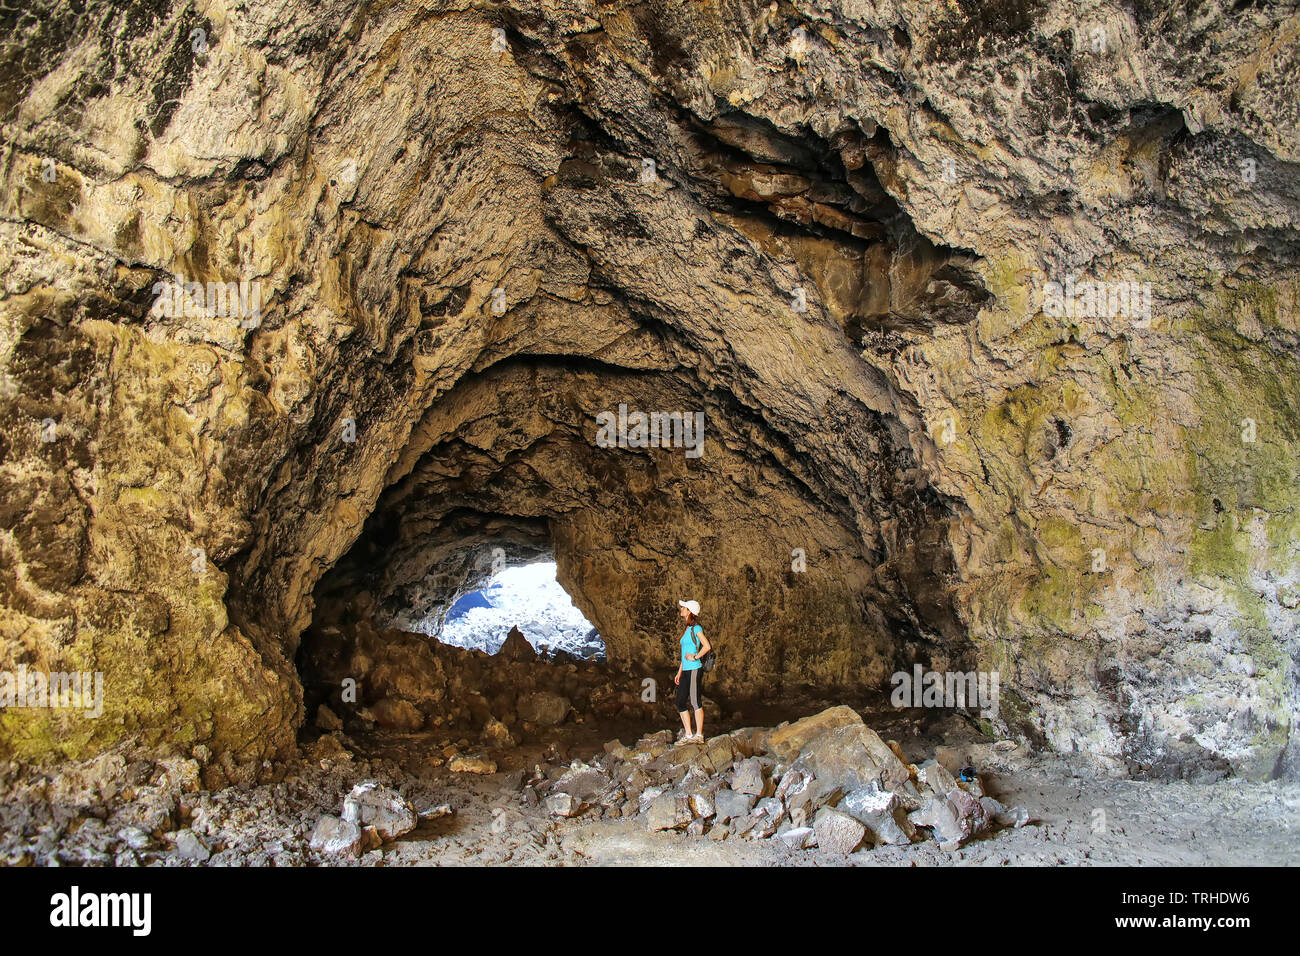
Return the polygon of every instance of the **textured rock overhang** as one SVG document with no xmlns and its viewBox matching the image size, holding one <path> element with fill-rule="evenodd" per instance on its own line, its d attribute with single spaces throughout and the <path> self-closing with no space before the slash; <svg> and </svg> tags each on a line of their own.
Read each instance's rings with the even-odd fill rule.
<svg viewBox="0 0 1300 956">
<path fill-rule="evenodd" d="M 291 748 L 303 708 L 293 658 L 318 596 L 365 587 L 383 610 L 444 603 L 474 575 L 476 548 L 554 549 L 563 582 L 624 667 L 662 667 L 677 595 L 699 594 L 729 655 L 722 686 L 755 694 L 793 684 L 870 687 L 909 663 L 1000 671 L 1002 726 L 1135 773 L 1179 774 L 1215 765 L 1260 778 L 1294 767 L 1300 594 L 1297 439 L 1297 17 L 1280 8 L 1203 5 L 1196 15 L 1110 3 L 1081 18 L 1074 4 L 806 4 L 540 3 L 470 10 L 442 4 L 36 4 L 5 23 L 0 103 L 5 128 L 0 466 L 0 666 L 105 672 L 106 715 L 95 723 L 53 711 L 0 714 L 0 749 L 26 759 L 82 754 L 124 741 L 156 749 L 202 745 L 253 762 Z M 600 448 L 595 417 L 618 408 L 704 413 L 705 450 Z M 187 283 L 256 283 L 256 322 L 218 302 L 160 314 L 157 290 L 174 276 Z"/>
</svg>

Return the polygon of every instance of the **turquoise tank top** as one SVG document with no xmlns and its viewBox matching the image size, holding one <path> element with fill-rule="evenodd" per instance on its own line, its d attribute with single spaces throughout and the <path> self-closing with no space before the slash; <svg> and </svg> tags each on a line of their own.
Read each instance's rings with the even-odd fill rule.
<svg viewBox="0 0 1300 956">
<path fill-rule="evenodd" d="M 699 625 L 692 625 L 686 629 L 681 639 L 681 670 L 691 670 L 698 669 L 702 666 L 700 660 L 688 660 L 686 655 L 698 653 L 702 646 L 698 641 L 698 636 L 691 633 L 700 631 Z"/>
</svg>

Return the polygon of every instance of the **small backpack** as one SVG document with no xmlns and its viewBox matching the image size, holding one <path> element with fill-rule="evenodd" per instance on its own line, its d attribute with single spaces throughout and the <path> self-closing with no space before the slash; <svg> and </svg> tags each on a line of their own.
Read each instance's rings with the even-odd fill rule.
<svg viewBox="0 0 1300 956">
<path fill-rule="evenodd" d="M 714 670 L 716 663 L 716 652 L 711 645 L 710 651 L 699 659 L 701 665 L 700 670 L 704 673 L 708 673 Z M 701 644 L 692 632 L 692 636 L 695 640 L 697 650 L 697 654 Z M 692 626 L 698 628 L 698 624 Z"/>
</svg>

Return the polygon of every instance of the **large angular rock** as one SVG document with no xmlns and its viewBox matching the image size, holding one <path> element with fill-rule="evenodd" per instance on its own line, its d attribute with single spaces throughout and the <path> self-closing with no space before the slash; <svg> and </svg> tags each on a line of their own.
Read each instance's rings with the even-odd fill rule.
<svg viewBox="0 0 1300 956">
<path fill-rule="evenodd" d="M 968 839 L 990 828 L 991 822 L 980 799 L 960 788 L 954 788 L 948 795 L 948 800 L 958 819 L 964 834 L 963 839 Z"/>
<path fill-rule="evenodd" d="M 655 800 L 659 798 L 664 792 L 664 788 L 659 786 L 648 786 L 637 795 L 637 813 L 646 813 Z"/>
<path fill-rule="evenodd" d="M 787 803 L 805 791 L 809 786 L 813 778 L 800 770 L 789 769 L 780 779 L 775 789 L 774 796 L 783 803 Z"/>
<path fill-rule="evenodd" d="M 590 801 L 610 784 L 610 778 L 597 768 L 576 760 L 551 787 L 553 792 L 567 793 L 584 801 Z"/>
<path fill-rule="evenodd" d="M 866 834 L 866 830 L 863 824 L 848 814 L 831 808 L 824 808 L 817 813 L 813 826 L 818 847 L 832 853 L 849 855 L 861 845 Z"/>
<path fill-rule="evenodd" d="M 786 828 L 777 833 L 777 837 L 791 849 L 806 849 L 816 844 L 815 832 L 812 827 L 804 826 Z"/>
<path fill-rule="evenodd" d="M 732 766 L 736 756 L 736 751 L 731 737 L 726 734 L 709 739 L 691 762 L 709 774 L 723 774 Z"/>
<path fill-rule="evenodd" d="M 519 716 L 526 721 L 545 726 L 554 726 L 563 723 L 571 707 L 570 699 L 548 691 L 536 691 L 520 698 L 517 708 Z"/>
<path fill-rule="evenodd" d="M 902 786 L 910 779 L 910 771 L 875 732 L 858 722 L 830 730 L 815 737 L 805 744 L 794 763 L 794 767 L 816 778 L 822 789 L 833 786 L 842 787 L 846 792 L 876 783 L 883 789 L 892 790 Z"/>
<path fill-rule="evenodd" d="M 757 795 L 739 793 L 729 788 L 724 788 L 717 791 L 714 796 L 714 804 L 717 822 L 725 823 L 731 820 L 747 816 L 757 801 Z"/>
<path fill-rule="evenodd" d="M 911 814 L 909 818 L 914 825 L 932 828 L 936 838 L 945 849 L 953 849 L 989 827 L 991 822 L 987 810 L 980 800 L 958 788 L 954 788 L 946 797 L 933 797 L 922 809 Z"/>
<path fill-rule="evenodd" d="M 522 633 L 517 627 L 512 627 L 497 654 L 505 659 L 517 662 L 527 662 L 536 661 L 538 656 L 535 650 Z"/>
<path fill-rule="evenodd" d="M 840 705 L 791 723 L 770 732 L 765 741 L 766 749 L 781 760 L 790 761 L 813 739 L 833 730 L 848 726 L 862 726 L 862 718 L 850 707 Z"/>
<path fill-rule="evenodd" d="M 629 759 L 630 751 L 621 741 L 614 739 L 606 742 L 603 746 L 604 752 L 611 758 L 617 761 L 625 761 Z"/>
<path fill-rule="evenodd" d="M 190 829 L 185 829 L 178 832 L 175 836 L 175 851 L 179 857 L 196 862 L 206 862 L 211 856 L 211 852 L 207 845 Z"/>
<path fill-rule="evenodd" d="M 481 734 L 483 741 L 487 746 L 504 749 L 514 747 L 515 741 L 508 728 L 503 722 L 494 718 L 487 721 Z"/>
<path fill-rule="evenodd" d="M 765 752 L 766 748 L 767 737 L 772 732 L 768 729 L 759 727 L 749 727 L 732 731 L 727 735 L 730 739 L 738 758 L 751 757 Z"/>
<path fill-rule="evenodd" d="M 845 795 L 837 808 L 852 816 L 867 827 L 869 839 L 876 844 L 910 844 L 915 836 L 915 828 L 909 819 L 896 794 L 873 787 L 865 787 L 852 791 Z"/>
<path fill-rule="evenodd" d="M 391 840 L 413 830 L 418 824 L 418 816 L 413 806 L 399 793 L 373 780 L 368 780 L 356 785 L 344 799 L 342 818 L 361 827 L 373 826 L 382 839 Z"/>
<path fill-rule="evenodd" d="M 425 716 L 413 703 L 405 699 L 388 697 L 379 701 L 370 708 L 376 722 L 384 727 L 405 732 L 415 732 L 422 728 L 425 722 Z"/>
<path fill-rule="evenodd" d="M 655 798 L 650 804 L 647 816 L 648 827 L 652 832 L 683 827 L 692 821 L 693 815 L 686 797 L 672 793 L 664 793 Z"/>
<path fill-rule="evenodd" d="M 945 797 L 932 797 L 922 808 L 909 814 L 909 820 L 916 826 L 931 829 L 936 840 L 943 844 L 948 844 L 960 841 L 963 834 L 961 824 L 955 810 Z"/>
<path fill-rule="evenodd" d="M 771 828 L 762 835 L 767 836 L 774 832 L 785 817 L 785 807 L 776 797 L 766 797 L 757 801 L 752 811 L 754 815 L 766 818 L 771 824 Z"/>
<path fill-rule="evenodd" d="M 547 812 L 553 815 L 568 818 L 578 815 L 584 807 L 583 801 L 568 793 L 554 793 L 547 797 L 544 803 Z"/>
<path fill-rule="evenodd" d="M 1030 816 L 1027 810 L 1021 806 L 1008 808 L 992 797 L 985 796 L 980 798 L 980 802 L 988 819 L 997 826 L 1007 826 L 1019 828 L 1030 822 Z"/>
<path fill-rule="evenodd" d="M 456 773 L 467 773 L 483 775 L 490 775 L 496 773 L 498 766 L 496 762 L 482 754 L 467 754 L 454 756 L 448 764 L 448 769 Z"/>
<path fill-rule="evenodd" d="M 714 802 L 710 794 L 703 792 L 695 792 L 688 795 L 688 803 L 694 816 L 701 819 L 707 819 L 716 816 Z"/>
<path fill-rule="evenodd" d="M 354 822 L 330 815 L 325 815 L 320 818 L 314 828 L 310 840 L 311 849 L 324 853 L 355 857 L 359 855 L 363 839 L 361 827 Z"/>
<path fill-rule="evenodd" d="M 917 775 L 920 784 L 928 791 L 930 795 L 944 797 L 957 786 L 956 778 L 941 764 L 934 760 L 929 760 L 918 766 Z"/>
<path fill-rule="evenodd" d="M 737 765 L 730 788 L 737 792 L 757 796 L 762 796 L 767 786 L 763 763 L 756 756 L 742 761 Z"/>
<path fill-rule="evenodd" d="M 636 746 L 636 750 L 651 750 L 659 748 L 671 746 L 674 740 L 674 735 L 672 730 L 664 729 L 639 739 Z"/>
</svg>

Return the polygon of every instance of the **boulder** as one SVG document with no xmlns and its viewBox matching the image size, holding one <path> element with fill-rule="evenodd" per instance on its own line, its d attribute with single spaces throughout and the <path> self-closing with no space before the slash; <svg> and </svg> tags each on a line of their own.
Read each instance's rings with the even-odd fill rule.
<svg viewBox="0 0 1300 956">
<path fill-rule="evenodd" d="M 118 831 L 118 839 L 134 850 L 143 850 L 148 848 L 154 840 L 149 833 L 144 830 L 134 826 L 126 826 Z"/>
<path fill-rule="evenodd" d="M 605 743 L 603 746 L 604 751 L 608 756 L 617 761 L 627 761 L 631 755 L 629 749 L 618 740 L 614 739 Z"/>
<path fill-rule="evenodd" d="M 718 823 L 726 823 L 730 820 L 745 817 L 753 807 L 758 799 L 755 795 L 739 793 L 729 788 L 724 788 L 717 791 L 714 796 L 715 817 Z"/>
<path fill-rule="evenodd" d="M 826 807 L 817 812 L 813 827 L 818 847 L 829 852 L 847 856 L 859 848 L 867 832 L 863 824 L 848 814 Z"/>
<path fill-rule="evenodd" d="M 315 726 L 320 729 L 327 732 L 338 731 L 343 729 L 343 723 L 340 717 L 324 703 L 318 707 L 315 719 Z"/>
<path fill-rule="evenodd" d="M 389 697 L 379 701 L 370 708 L 374 721 L 384 727 L 404 732 L 416 732 L 424 726 L 425 716 L 409 700 Z"/>
<path fill-rule="evenodd" d="M 908 780 L 891 791 L 898 797 L 903 808 L 909 812 L 920 808 L 927 798 L 923 796 L 913 780 Z"/>
<path fill-rule="evenodd" d="M 211 857 L 211 852 L 202 840 L 190 829 L 184 829 L 177 832 L 174 839 L 176 853 L 183 859 L 199 862 L 205 862 Z"/>
<path fill-rule="evenodd" d="M 838 808 L 851 815 L 865 826 L 872 842 L 876 844 L 910 844 L 915 836 L 915 828 L 909 819 L 896 794 L 873 787 L 858 788 L 845 795 Z"/>
<path fill-rule="evenodd" d="M 733 731 L 727 735 L 736 754 L 740 757 L 752 757 L 764 752 L 767 736 L 771 731 L 763 728 L 751 727 Z"/>
<path fill-rule="evenodd" d="M 766 750 L 782 760 L 790 761 L 813 739 L 830 731 L 849 726 L 862 726 L 862 718 L 852 708 L 840 705 L 775 729 L 768 734 L 765 741 Z"/>
<path fill-rule="evenodd" d="M 846 792 L 878 782 L 882 789 L 895 790 L 910 780 L 910 771 L 877 734 L 859 722 L 827 731 L 807 742 L 799 753 L 793 767 L 816 778 L 822 788 L 841 786 Z"/>
<path fill-rule="evenodd" d="M 777 833 L 777 837 L 791 849 L 805 849 L 815 845 L 815 832 L 812 827 L 802 826 L 786 828 Z"/>
<path fill-rule="evenodd" d="M 988 819 L 998 826 L 1010 826 L 1018 828 L 1027 824 L 1030 820 L 1028 811 L 1022 806 L 1007 808 L 998 801 L 991 797 L 985 796 L 979 799 Z"/>
<path fill-rule="evenodd" d="M 991 828 L 991 822 L 980 799 L 960 788 L 954 788 L 948 795 L 948 801 L 953 808 L 961 825 L 965 840 Z"/>
<path fill-rule="evenodd" d="M 802 814 L 803 820 L 811 819 L 819 809 L 825 806 L 835 806 L 842 799 L 844 791 L 840 785 L 827 781 L 821 781 L 811 777 L 807 786 L 787 797 L 787 809 L 792 819 L 796 819 L 796 814 Z"/>
<path fill-rule="evenodd" d="M 583 801 L 566 792 L 552 794 L 545 799 L 546 810 L 553 815 L 569 818 L 578 815 L 584 807 Z"/>
<path fill-rule="evenodd" d="M 706 773 L 713 774 L 725 773 L 732 766 L 736 756 L 735 747 L 729 735 L 721 735 L 710 739 L 702 746 L 701 750 L 692 761 L 692 766 L 697 766 Z"/>
<path fill-rule="evenodd" d="M 758 757 L 751 757 L 742 761 L 737 765 L 731 786 L 732 789 L 739 793 L 762 796 L 766 785 L 763 766 Z"/>
<path fill-rule="evenodd" d="M 954 777 L 942 764 L 934 760 L 927 760 L 918 767 L 917 773 L 918 779 L 923 787 L 928 789 L 931 795 L 941 797 L 945 796 L 958 785 Z"/>
<path fill-rule="evenodd" d="M 705 748 L 703 744 L 691 742 L 682 742 L 658 756 L 650 767 L 654 770 L 668 770 L 689 765 L 704 753 Z"/>
<path fill-rule="evenodd" d="M 935 751 L 934 760 L 954 777 L 958 775 L 962 767 L 968 765 L 964 750 L 950 746 L 938 746 Z"/>
<path fill-rule="evenodd" d="M 356 824 L 359 828 L 373 826 L 383 840 L 391 840 L 415 829 L 418 823 L 418 816 L 413 806 L 399 793 L 372 779 L 356 785 L 344 799 L 342 816 L 344 821 Z"/>
<path fill-rule="evenodd" d="M 807 789 L 813 779 L 808 775 L 798 770 L 790 769 L 781 778 L 776 787 L 774 796 L 786 804 Z"/>
<path fill-rule="evenodd" d="M 481 754 L 457 755 L 449 761 L 448 767 L 450 771 L 458 773 L 471 773 L 485 775 L 497 773 L 497 763 Z"/>
<path fill-rule="evenodd" d="M 688 795 L 688 803 L 694 816 L 701 819 L 713 818 L 716 814 L 713 799 L 709 793 L 697 792 Z"/>
<path fill-rule="evenodd" d="M 324 853 L 357 857 L 360 852 L 363 836 L 361 828 L 354 822 L 330 815 L 324 815 L 318 821 L 309 840 L 312 849 Z"/>
<path fill-rule="evenodd" d="M 523 720 L 544 726 L 554 726 L 563 722 L 571 707 L 570 699 L 548 691 L 539 691 L 522 696 L 518 704 L 518 713 Z"/>
<path fill-rule="evenodd" d="M 947 797 L 934 797 L 920 810 L 910 814 L 909 819 L 914 825 L 929 827 L 943 849 L 954 849 L 987 826 L 988 818 L 984 808 L 978 800 L 955 787 Z"/>
<path fill-rule="evenodd" d="M 757 801 L 753 809 L 753 814 L 765 817 L 774 822 L 770 832 L 775 832 L 776 827 L 785 818 L 785 807 L 776 797 L 766 797 Z"/>
<path fill-rule="evenodd" d="M 482 738 L 485 744 L 491 747 L 502 748 L 507 748 L 515 746 L 515 741 L 506 725 L 494 717 L 487 721 L 482 732 Z"/>
<path fill-rule="evenodd" d="M 611 782 L 610 778 L 597 768 L 575 760 L 553 785 L 552 792 L 567 793 L 581 800 L 590 801 L 603 791 Z"/>
<path fill-rule="evenodd" d="M 637 797 L 638 813 L 647 813 L 649 809 L 658 798 L 664 794 L 664 788 L 656 786 L 646 787 Z"/>
<path fill-rule="evenodd" d="M 648 827 L 652 832 L 680 828 L 692 822 L 693 816 L 686 797 L 671 793 L 664 793 L 655 798 L 650 805 L 647 816 Z"/>
<path fill-rule="evenodd" d="M 536 661 L 538 656 L 535 650 L 522 633 L 517 627 L 512 627 L 500 649 L 496 655 L 511 661 L 520 662 L 529 662 Z"/>
<path fill-rule="evenodd" d="M 636 749 L 642 751 L 657 748 L 665 748 L 672 745 L 674 738 L 674 732 L 668 729 L 664 729 L 642 738 L 637 742 Z"/>
</svg>

